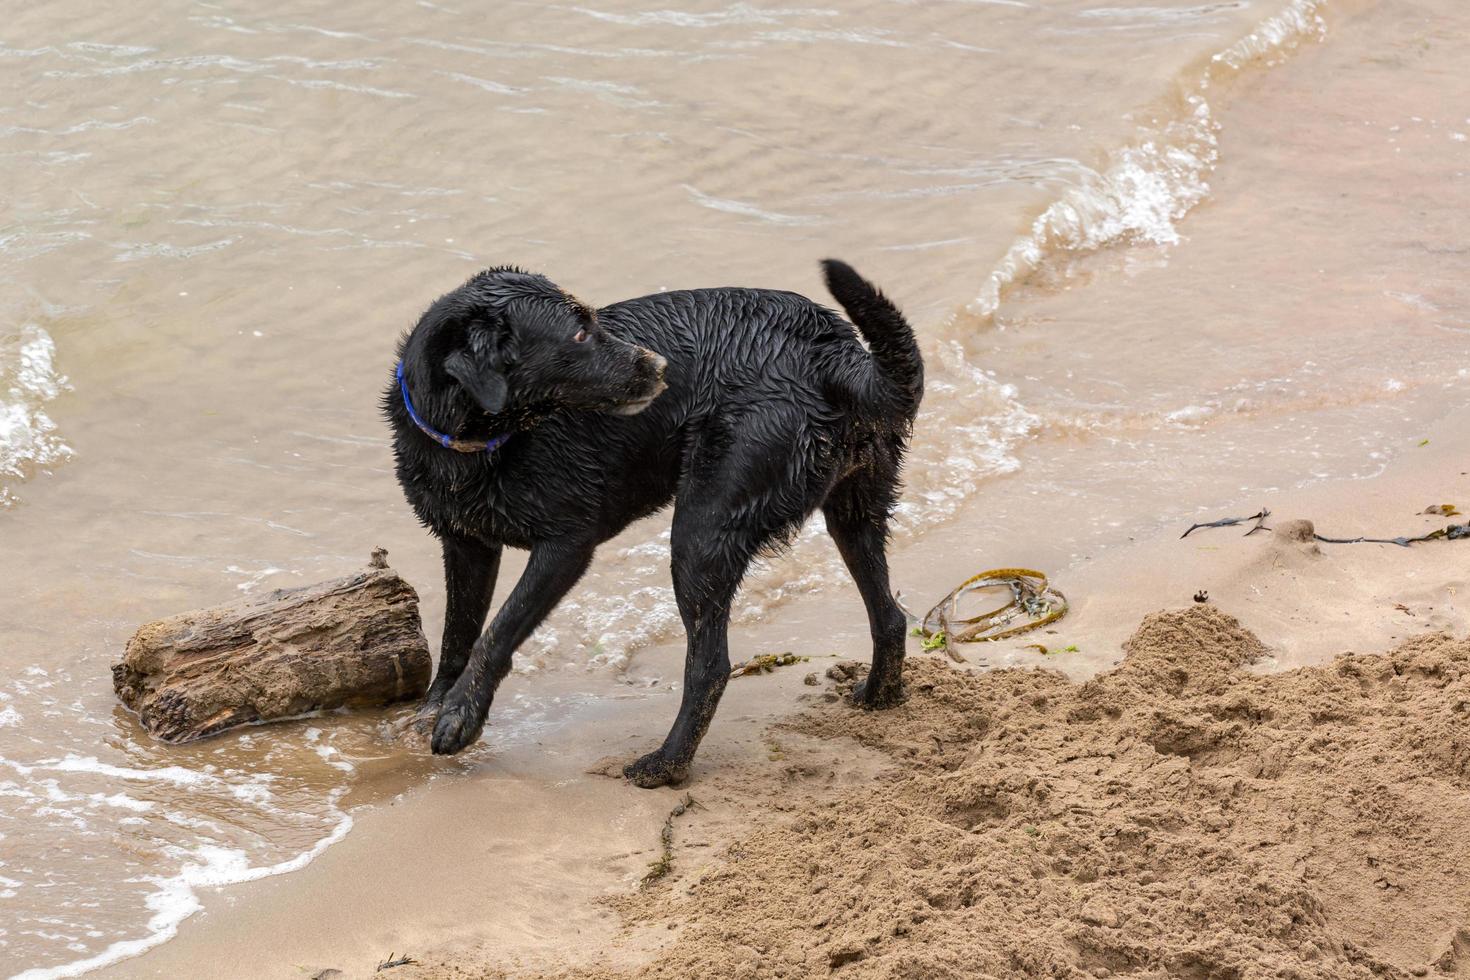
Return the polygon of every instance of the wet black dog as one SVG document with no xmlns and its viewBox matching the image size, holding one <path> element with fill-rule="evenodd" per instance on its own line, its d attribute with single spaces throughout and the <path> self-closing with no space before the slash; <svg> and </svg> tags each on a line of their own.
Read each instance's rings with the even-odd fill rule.
<svg viewBox="0 0 1470 980">
<path fill-rule="evenodd" d="M 508 268 L 488 270 L 434 303 L 399 347 L 399 368 L 384 397 L 384 410 L 392 426 L 398 480 L 419 518 L 442 542 L 448 599 L 439 667 L 420 719 L 433 724 L 432 749 L 450 755 L 476 740 L 514 651 L 586 571 L 597 545 L 673 501 L 672 578 L 688 644 L 682 705 L 664 745 L 625 768 L 627 778 L 646 788 L 684 780 L 729 676 L 727 629 L 731 602 L 752 557 L 781 548 L 818 506 L 866 604 L 874 647 L 871 673 L 854 698 L 870 708 L 893 705 L 900 697 L 906 621 L 891 595 L 884 547 L 905 448 L 922 392 L 924 368 L 911 329 L 894 305 L 846 264 L 824 262 L 827 284 L 870 346 L 865 351 L 850 323 L 802 296 L 785 292 L 732 288 L 668 292 L 590 310 L 543 277 Z M 504 545 L 531 550 L 524 573 L 486 631 L 482 633 Z"/>
</svg>

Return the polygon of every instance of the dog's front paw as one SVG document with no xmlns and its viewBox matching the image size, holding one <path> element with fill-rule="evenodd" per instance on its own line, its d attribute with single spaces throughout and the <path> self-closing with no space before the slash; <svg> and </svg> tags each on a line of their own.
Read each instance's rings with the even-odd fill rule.
<svg viewBox="0 0 1470 980">
<path fill-rule="evenodd" d="M 675 764 L 666 759 L 661 751 L 655 751 L 644 756 L 624 767 L 623 774 L 633 784 L 642 788 L 655 788 L 667 785 L 677 785 L 687 780 L 689 768 L 687 764 Z"/>
<path fill-rule="evenodd" d="M 476 741 L 482 732 L 485 712 L 479 710 L 465 700 L 451 697 L 438 711 L 431 740 L 432 753 L 443 755 L 451 755 L 459 752 Z"/>
<path fill-rule="evenodd" d="M 901 676 L 892 679 L 884 678 L 878 680 L 870 673 L 868 677 L 857 683 L 853 688 L 850 696 L 854 704 L 867 709 L 880 710 L 897 706 L 905 700 Z"/>
</svg>

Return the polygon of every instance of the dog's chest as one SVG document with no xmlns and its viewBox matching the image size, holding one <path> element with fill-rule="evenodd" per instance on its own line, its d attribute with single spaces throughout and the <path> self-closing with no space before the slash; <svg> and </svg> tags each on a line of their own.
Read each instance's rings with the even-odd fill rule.
<svg viewBox="0 0 1470 980">
<path fill-rule="evenodd" d="M 495 466 L 492 461 L 473 459 L 436 466 L 426 479 L 414 481 L 413 504 L 422 519 L 438 533 L 464 536 L 518 548 L 529 548 L 537 542 L 555 538 L 584 536 L 595 519 L 588 509 L 588 500 L 575 489 L 536 472 L 526 473 L 524 466 Z"/>
</svg>

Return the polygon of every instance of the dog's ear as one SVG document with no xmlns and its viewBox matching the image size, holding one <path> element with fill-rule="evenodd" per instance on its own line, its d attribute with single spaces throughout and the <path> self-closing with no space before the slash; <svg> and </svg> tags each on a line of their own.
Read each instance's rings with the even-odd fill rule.
<svg viewBox="0 0 1470 980">
<path fill-rule="evenodd" d="M 504 410 L 508 397 L 508 383 L 503 373 L 487 365 L 478 364 L 466 351 L 458 350 L 448 356 L 444 363 L 445 370 L 464 388 L 487 414 L 496 414 Z"/>
</svg>

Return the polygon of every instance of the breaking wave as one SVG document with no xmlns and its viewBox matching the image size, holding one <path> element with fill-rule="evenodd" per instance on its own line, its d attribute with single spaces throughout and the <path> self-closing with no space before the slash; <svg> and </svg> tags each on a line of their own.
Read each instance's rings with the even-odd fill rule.
<svg viewBox="0 0 1470 980">
<path fill-rule="evenodd" d="M 69 387 L 66 380 L 55 368 L 55 344 L 49 333 L 36 323 L 26 323 L 17 334 L 0 338 L 0 509 L 14 503 L 11 485 L 27 478 L 36 471 L 63 461 L 74 453 L 57 432 L 57 426 L 45 411 L 45 405 Z"/>
<path fill-rule="evenodd" d="M 1252 66 L 1272 66 L 1303 40 L 1321 38 L 1327 29 L 1320 12 L 1326 0 L 1292 0 L 1283 10 L 1188 74 L 1179 100 L 1164 120 L 1142 128 L 1134 141 L 1110 153 L 1100 168 L 1084 168 L 1083 177 L 1036 217 L 1027 232 L 1014 242 L 963 312 L 986 321 L 993 317 L 1009 289 L 1021 284 L 1050 261 L 1065 255 L 1092 251 L 1114 244 L 1174 245 L 1181 240 L 1175 223 L 1209 195 L 1208 177 L 1218 161 L 1217 128 L 1206 96 Z"/>
</svg>

